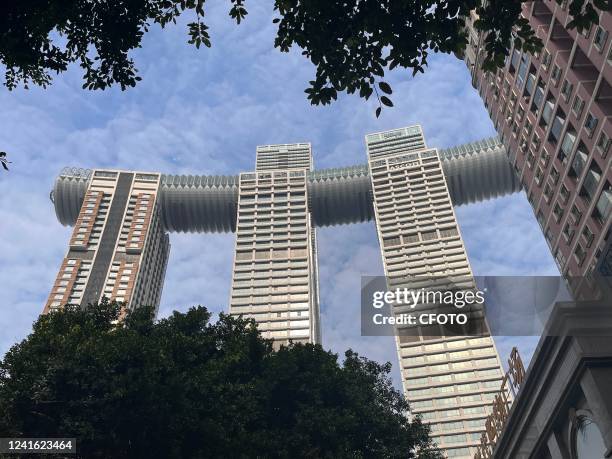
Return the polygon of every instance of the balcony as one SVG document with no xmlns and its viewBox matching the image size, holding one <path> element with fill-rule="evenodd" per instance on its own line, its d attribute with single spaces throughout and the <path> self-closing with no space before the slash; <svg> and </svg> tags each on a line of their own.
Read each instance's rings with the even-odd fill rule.
<svg viewBox="0 0 612 459">
<path fill-rule="evenodd" d="M 541 118 L 541 125 L 545 125 L 547 126 L 550 122 L 552 115 L 555 103 L 553 99 L 549 99 L 545 103 Z"/>
<path fill-rule="evenodd" d="M 579 82 L 583 84 L 587 88 L 591 87 L 590 96 L 592 93 L 592 89 L 599 76 L 599 73 L 597 69 L 586 55 L 581 49 L 580 47 L 577 47 L 571 67 Z M 586 83 L 591 83 L 590 85 L 586 85 Z"/>
<path fill-rule="evenodd" d="M 535 2 L 532 14 L 531 21 L 535 29 L 539 26 L 544 26 L 548 27 L 550 25 L 552 17 L 552 13 L 546 3 L 542 2 Z"/>
<path fill-rule="evenodd" d="M 563 162 L 561 163 L 566 164 L 568 159 L 571 155 L 576 139 L 576 132 L 572 129 L 568 129 L 563 139 L 559 153 L 558 157 Z"/>
<path fill-rule="evenodd" d="M 583 189 L 586 194 L 589 198 L 589 200 L 593 200 L 596 195 L 597 189 L 601 180 L 601 174 L 591 168 L 587 173 L 584 180 L 583 185 Z"/>
<path fill-rule="evenodd" d="M 573 44 L 573 40 L 564 27 L 556 20 L 554 20 L 553 27 L 549 42 L 548 47 L 552 51 L 566 52 L 571 50 Z"/>
<path fill-rule="evenodd" d="M 516 80 L 516 86 L 520 88 L 524 82 L 524 81 L 526 77 L 529 63 L 528 62 L 528 57 L 525 53 L 521 59 L 521 60 Z"/>
<path fill-rule="evenodd" d="M 525 93 L 528 97 L 532 95 L 536 84 L 536 78 L 535 74 L 531 73 L 528 75 L 527 80 L 525 88 Z"/>
<path fill-rule="evenodd" d="M 538 109 L 540 108 L 544 99 L 544 94 L 545 90 L 542 86 L 538 85 L 535 91 L 535 94 L 533 100 L 533 106 L 535 106 L 537 110 Z M 533 112 L 538 111 L 532 109 Z"/>
<path fill-rule="evenodd" d="M 576 177 L 580 177 L 580 176 L 585 168 L 588 160 L 588 156 L 580 147 L 576 152 L 574 160 L 572 163 L 572 168 L 574 173 Z"/>
<path fill-rule="evenodd" d="M 561 111 L 558 111 L 559 114 L 554 118 L 552 126 L 550 132 L 549 138 L 548 140 L 554 144 L 557 144 L 561 136 L 562 131 L 565 123 L 565 118 Z"/>
<path fill-rule="evenodd" d="M 606 222 L 612 213 L 612 187 L 608 186 L 608 188 L 604 189 L 596 205 L 597 216 L 603 224 Z"/>
<path fill-rule="evenodd" d="M 598 102 L 599 106 L 603 113 L 607 117 L 612 116 L 612 87 L 605 78 L 602 78 L 598 92 L 596 97 L 596 101 Z M 610 62 L 610 60 L 607 61 Z"/>
</svg>

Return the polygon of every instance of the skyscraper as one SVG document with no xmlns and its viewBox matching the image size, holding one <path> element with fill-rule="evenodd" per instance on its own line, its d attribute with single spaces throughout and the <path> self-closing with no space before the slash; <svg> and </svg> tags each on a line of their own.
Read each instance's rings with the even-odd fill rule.
<svg viewBox="0 0 612 459">
<path fill-rule="evenodd" d="M 403 287 L 415 290 L 422 287 L 450 288 L 454 286 L 469 288 L 473 287 L 471 270 L 456 220 L 438 151 L 427 148 L 420 126 L 413 127 L 366 135 L 375 213 L 385 275 L 389 290 Z M 396 334 L 396 342 L 404 391 L 414 412 L 421 414 L 432 426 L 434 441 L 444 448 L 450 457 L 468 457 L 474 453 L 473 449 L 479 442 L 490 403 L 500 387 L 503 374 L 497 351 L 490 336 L 447 336 L 439 326 L 430 325 L 410 334 Z M 406 308 L 396 307 L 398 314 Z"/>
<path fill-rule="evenodd" d="M 258 146 L 255 171 L 233 176 L 166 175 L 119 171 L 65 169 L 56 180 L 53 196 L 56 213 L 61 224 L 75 225 L 69 251 L 44 311 L 69 303 L 87 304 L 105 296 L 126 301 L 129 307 L 158 303 L 168 251 L 167 232 L 237 232 L 230 299 L 230 313 L 255 319 L 263 335 L 273 340 L 275 347 L 290 341 L 320 343 L 318 271 L 315 228 L 375 220 L 389 286 L 410 285 L 408 279 L 417 276 L 467 277 L 471 283 L 472 275 L 452 206 L 472 203 L 518 191 L 519 185 L 498 139 L 491 138 L 438 151 L 427 147 L 420 125 L 366 136 L 369 163 L 349 167 L 314 170 L 310 143 Z M 397 336 L 396 342 L 404 391 L 413 409 L 433 425 L 435 439 L 454 457 L 469 457 L 478 441 L 492 392 L 500 388 L 500 361 L 490 336 L 445 336 L 440 332 L 431 336 L 423 333 L 413 337 Z"/>
<path fill-rule="evenodd" d="M 257 148 L 256 171 L 252 173 L 241 173 L 239 183 L 238 220 L 230 305 L 230 313 L 255 319 L 263 336 L 274 340 L 275 345 L 286 344 L 290 341 L 320 343 L 316 239 L 314 227 L 308 205 L 308 173 L 312 167 L 311 144 L 262 145 Z"/>
<path fill-rule="evenodd" d="M 65 207 L 79 208 L 68 250 L 44 309 L 45 313 L 67 304 L 78 304 L 85 305 L 100 301 L 103 297 L 112 298 L 125 303 L 128 309 L 141 305 L 159 306 L 169 251 L 169 239 L 162 226 L 160 218 L 160 206 L 157 200 L 161 174 L 99 170 L 65 169 L 58 179 L 52 195 L 58 213 L 70 211 Z M 68 190 L 80 199 L 80 203 L 65 198 Z"/>
<path fill-rule="evenodd" d="M 568 10 L 568 2 L 523 2 L 523 14 L 544 44 L 543 50 L 534 56 L 512 48 L 503 68 L 494 73 L 484 73 L 481 68 L 484 38 L 473 26 L 477 16 L 473 13 L 467 22 L 469 45 L 463 57 L 471 73 L 473 86 L 479 91 L 508 154 L 509 159 L 519 178 L 561 272 L 564 276 L 583 276 L 596 270 L 606 275 L 612 275 L 612 155 L 610 149 L 612 134 L 612 41 L 609 37 L 612 21 L 611 12 L 600 12 L 598 25 L 581 33 L 566 26 L 571 19 Z"/>
</svg>

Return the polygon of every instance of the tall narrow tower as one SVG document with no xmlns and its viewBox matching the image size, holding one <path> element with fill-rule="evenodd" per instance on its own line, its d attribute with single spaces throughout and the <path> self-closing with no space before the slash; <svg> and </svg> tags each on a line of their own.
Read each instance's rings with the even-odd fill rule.
<svg viewBox="0 0 612 459">
<path fill-rule="evenodd" d="M 413 290 L 439 278 L 447 279 L 455 285 L 467 282 L 473 284 L 472 274 L 455 216 L 437 149 L 427 149 L 420 125 L 366 136 L 377 230 L 383 258 L 384 269 L 389 288 L 405 287 Z M 404 391 L 413 411 L 432 424 L 434 440 L 452 457 L 472 457 L 475 450 L 469 448 L 479 444 L 491 401 L 501 385 L 502 375 L 501 364 L 491 336 L 476 337 L 444 336 L 442 330 L 427 326 L 408 336 L 395 336 Z"/>
<path fill-rule="evenodd" d="M 230 313 L 255 319 L 263 336 L 274 340 L 275 346 L 290 342 L 320 342 L 316 239 L 314 227 L 308 205 L 308 173 L 312 168 L 311 144 L 291 144 L 261 146 L 257 148 L 256 172 L 240 174 L 236 246 L 233 271 L 230 305 Z"/>
<path fill-rule="evenodd" d="M 69 249 L 62 263 L 55 282 L 44 309 L 45 314 L 66 304 L 88 304 L 98 302 L 104 297 L 126 303 L 128 309 L 141 305 L 159 307 L 169 250 L 169 239 L 162 226 L 157 198 L 160 182 L 160 174 L 116 171 L 110 170 L 83 170 L 65 169 L 57 180 L 61 187 L 55 186 L 58 193 L 66 190 L 65 182 L 70 181 L 74 188 L 83 188 L 84 195 L 69 245 Z M 55 195 L 56 205 L 69 205 L 70 201 Z"/>
</svg>

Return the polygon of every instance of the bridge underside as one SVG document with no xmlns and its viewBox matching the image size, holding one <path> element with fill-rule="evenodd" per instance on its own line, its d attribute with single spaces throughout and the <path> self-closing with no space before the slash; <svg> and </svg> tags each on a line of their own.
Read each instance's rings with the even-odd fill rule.
<svg viewBox="0 0 612 459">
<path fill-rule="evenodd" d="M 160 197 L 163 222 L 166 232 L 235 232 L 238 197 L 238 176 L 163 175 Z M 496 137 L 439 151 L 450 195 L 455 206 L 477 202 L 513 193 L 520 190 L 520 185 L 508 161 L 504 148 Z M 321 227 L 369 221 L 374 218 L 372 191 L 368 167 L 364 165 L 309 171 L 308 186 L 309 205 L 315 226 Z M 57 178 L 52 193 L 57 218 L 64 225 L 75 225 L 91 174 L 90 170 L 65 168 Z"/>
</svg>

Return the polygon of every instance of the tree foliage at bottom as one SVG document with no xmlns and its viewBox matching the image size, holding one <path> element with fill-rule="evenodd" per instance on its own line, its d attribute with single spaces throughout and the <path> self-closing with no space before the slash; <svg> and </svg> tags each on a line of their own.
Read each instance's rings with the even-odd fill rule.
<svg viewBox="0 0 612 459">
<path fill-rule="evenodd" d="M 418 418 L 409 419 L 407 402 L 392 385 L 389 376 L 390 364 L 381 365 L 347 350 L 343 363 L 338 363 L 338 356 L 317 345 L 297 344 L 274 351 L 269 341 L 262 339 L 253 322 L 222 314 L 216 323 L 211 322 L 211 314 L 203 307 L 192 308 L 186 313 L 175 312 L 168 318 L 155 321 L 151 308 L 138 308 L 117 326 L 121 307 L 115 303 L 104 302 L 85 308 L 67 306 L 63 310 L 42 316 L 35 322 L 32 333 L 23 341 L 13 346 L 0 362 L 0 437 L 76 437 L 79 457 L 121 458 L 286 457 L 358 458 L 362 457 L 441 458 L 441 454 L 431 443 L 428 426 Z"/>
</svg>

